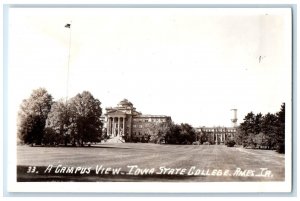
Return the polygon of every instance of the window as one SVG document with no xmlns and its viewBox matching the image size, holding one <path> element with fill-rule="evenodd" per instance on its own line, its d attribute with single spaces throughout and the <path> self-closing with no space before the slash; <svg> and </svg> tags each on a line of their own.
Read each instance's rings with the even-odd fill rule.
<svg viewBox="0 0 300 201">
<path fill-rule="evenodd" d="M 143 128 L 143 126 L 141 125 L 139 125 L 139 128 Z"/>
<path fill-rule="evenodd" d="M 148 122 L 147 118 L 146 120 L 145 118 L 145 122 Z"/>
<path fill-rule="evenodd" d="M 133 127 L 136 128 L 136 124 L 133 124 Z"/>
</svg>

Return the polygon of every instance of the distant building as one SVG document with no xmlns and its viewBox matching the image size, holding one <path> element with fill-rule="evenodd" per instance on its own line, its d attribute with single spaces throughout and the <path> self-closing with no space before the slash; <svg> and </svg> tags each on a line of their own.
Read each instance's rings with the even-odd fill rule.
<svg viewBox="0 0 300 201">
<path fill-rule="evenodd" d="M 204 136 L 205 140 L 206 141 L 211 143 L 212 144 L 225 144 L 225 142 L 231 139 L 233 139 L 237 131 L 237 128 L 235 127 L 198 127 L 194 129 L 201 135 L 199 136 Z"/>
<path fill-rule="evenodd" d="M 118 137 L 126 141 L 133 141 L 148 142 L 152 135 L 157 135 L 154 131 L 158 127 L 162 127 L 171 122 L 172 121 L 170 116 L 160 115 L 144 115 L 140 112 L 137 112 L 133 104 L 126 99 L 124 99 L 115 107 L 110 107 L 106 108 L 104 123 L 104 127 L 108 136 L 112 138 Z"/>
</svg>

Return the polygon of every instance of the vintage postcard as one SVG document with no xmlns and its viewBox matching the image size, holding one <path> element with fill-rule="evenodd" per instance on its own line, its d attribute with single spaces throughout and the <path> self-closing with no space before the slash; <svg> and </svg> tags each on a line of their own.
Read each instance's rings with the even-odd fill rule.
<svg viewBox="0 0 300 201">
<path fill-rule="evenodd" d="M 8 7 L 8 63 L 7 70 L 8 102 L 8 141 L 9 153 L 7 175 L 8 191 L 15 192 L 173 192 L 291 192 L 292 175 L 292 8 L 214 8 L 166 6 L 141 6 L 50 7 Z"/>
</svg>

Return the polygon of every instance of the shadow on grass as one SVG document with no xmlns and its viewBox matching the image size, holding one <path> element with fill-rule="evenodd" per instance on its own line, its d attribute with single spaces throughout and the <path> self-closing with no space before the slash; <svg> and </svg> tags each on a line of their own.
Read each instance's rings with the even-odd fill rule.
<svg viewBox="0 0 300 201">
<path fill-rule="evenodd" d="M 100 148 L 117 149 L 133 149 L 129 147 L 125 147 L 113 146 L 106 145 L 94 144 L 96 145 L 86 146 L 74 146 L 70 145 L 64 146 L 65 145 L 51 146 L 39 146 L 37 145 L 33 146 L 29 146 L 32 148 L 88 148 L 86 149 Z"/>
</svg>

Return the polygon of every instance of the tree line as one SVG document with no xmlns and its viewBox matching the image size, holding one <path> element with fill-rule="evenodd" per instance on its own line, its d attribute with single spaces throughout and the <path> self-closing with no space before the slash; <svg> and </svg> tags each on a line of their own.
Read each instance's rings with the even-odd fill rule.
<svg viewBox="0 0 300 201">
<path fill-rule="evenodd" d="M 274 114 L 270 113 L 263 115 L 261 113 L 255 114 L 251 112 L 246 115 L 243 122 L 239 126 L 237 134 L 235 136 L 235 142 L 240 145 L 243 145 L 243 147 L 255 148 L 264 149 L 276 149 L 280 153 L 285 153 L 285 102 L 281 106 L 280 111 Z"/>
<path fill-rule="evenodd" d="M 103 137 L 102 134 L 103 124 L 101 120 L 102 111 L 101 102 L 97 99 L 88 91 L 84 91 L 67 100 L 61 99 L 57 101 L 53 101 L 53 97 L 44 88 L 40 88 L 33 91 L 29 98 L 24 100 L 20 106 L 18 117 L 18 128 L 17 133 L 20 140 L 25 144 L 48 145 L 68 144 L 77 145 L 83 145 L 88 142 L 100 142 Z M 284 153 L 285 147 L 285 103 L 283 103 L 279 112 L 273 114 L 269 113 L 263 116 L 261 113 L 255 114 L 251 112 L 246 115 L 243 122 L 240 125 L 234 139 L 235 143 L 247 147 L 265 149 L 277 149 L 278 152 Z M 151 128 L 145 142 L 163 143 L 170 144 L 191 144 L 196 141 L 202 143 L 209 140 L 209 136 L 199 135 L 192 126 L 186 123 L 176 124 L 170 122 L 166 125 L 158 125 Z"/>
<path fill-rule="evenodd" d="M 17 133 L 20 140 L 25 144 L 48 145 L 55 145 L 62 144 L 66 145 L 70 144 L 75 145 L 82 145 L 87 142 L 98 142 L 101 140 L 102 130 L 102 123 L 100 119 L 102 113 L 101 102 L 97 99 L 88 91 L 84 91 L 66 101 L 66 100 L 61 99 L 57 101 L 53 101 L 53 97 L 43 87 L 38 89 L 34 90 L 28 99 L 23 100 L 18 113 L 18 128 Z"/>
</svg>

